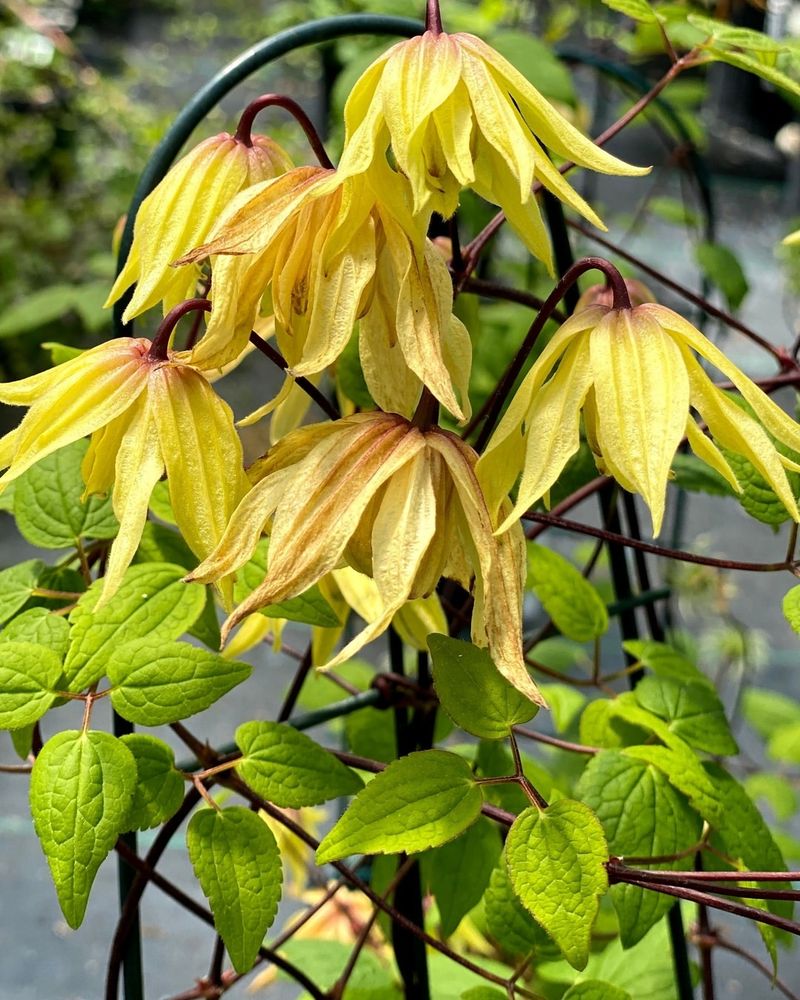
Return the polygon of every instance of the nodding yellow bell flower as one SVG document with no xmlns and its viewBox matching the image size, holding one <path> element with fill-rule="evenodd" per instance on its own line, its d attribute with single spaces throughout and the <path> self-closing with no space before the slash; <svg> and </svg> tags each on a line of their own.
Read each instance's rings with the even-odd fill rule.
<svg viewBox="0 0 800 1000">
<path fill-rule="evenodd" d="M 411 416 L 424 384 L 457 419 L 465 420 L 469 413 L 468 384 L 472 347 L 467 331 L 452 312 L 452 284 L 445 261 L 406 206 L 406 181 L 387 167 L 367 178 L 344 179 L 334 170 L 303 166 L 240 194 L 204 244 L 184 257 L 182 263 L 212 256 L 211 316 L 205 333 L 191 354 L 191 362 L 205 368 L 227 364 L 243 350 L 263 302 L 274 315 L 277 345 L 288 362 L 290 375 L 311 377 L 331 365 L 343 352 L 359 319 L 360 350 L 368 388 L 380 407 Z"/>
<path fill-rule="evenodd" d="M 7 468 L 0 478 L 0 490 L 45 456 L 91 433 L 91 442 L 81 467 L 87 495 L 113 493 L 113 509 L 121 525 L 110 551 L 102 601 L 114 594 L 139 545 L 153 488 L 166 471 L 175 519 L 189 547 L 201 559 L 209 554 L 220 539 L 231 514 L 248 489 L 240 443 L 230 409 L 198 370 L 167 358 L 154 357 L 147 339 L 121 338 L 104 343 L 48 371 L 15 382 L 0 384 L 0 402 L 30 408 L 18 427 L 0 440 L 0 468 Z M 220 588 L 229 592 L 228 580 Z"/>
<path fill-rule="evenodd" d="M 513 398 L 478 463 L 477 473 L 494 515 L 500 514 L 500 532 L 507 530 L 532 503 L 546 495 L 579 445 L 580 414 L 583 410 L 586 434 L 599 469 L 613 476 L 625 489 L 641 495 L 651 511 L 654 537 L 659 534 L 664 511 L 666 488 L 675 451 L 685 435 L 696 455 L 723 476 L 737 492 L 742 489 L 718 445 L 748 459 L 773 489 L 793 519 L 800 522 L 800 515 L 785 469 L 800 471 L 800 467 L 779 452 L 766 432 L 796 451 L 800 451 L 800 427 L 713 344 L 681 316 L 662 305 L 647 303 L 631 308 L 615 309 L 597 304 L 576 313 L 564 323 L 544 349 Z M 756 420 L 711 381 L 695 355 L 709 362 L 736 387 L 755 415 Z M 501 509 L 501 503 L 521 470 L 517 501 L 510 515 Z M 689 410 L 693 408 L 709 430 L 706 436 Z"/>
<path fill-rule="evenodd" d="M 474 584 L 473 641 L 487 647 L 500 673 L 536 704 L 545 702 L 526 669 L 522 652 L 521 607 L 525 568 L 524 538 L 519 526 L 497 538 L 474 471 L 476 453 L 456 436 L 437 427 L 422 429 L 396 414 L 360 413 L 331 423 L 302 428 L 282 440 L 250 476 L 261 476 L 234 513 L 218 548 L 186 579 L 209 581 L 228 575 L 244 564 L 253 552 L 265 527 L 269 524 L 270 546 L 266 579 L 230 615 L 223 628 L 225 638 L 236 624 L 257 608 L 298 595 L 333 570 L 346 565 L 374 579 L 381 602 L 380 613 L 324 667 L 340 664 L 384 631 L 407 601 L 431 595 L 443 575 L 467 588 Z"/>
<path fill-rule="evenodd" d="M 176 259 L 203 242 L 223 211 L 237 194 L 251 185 L 282 174 L 293 166 L 288 154 L 270 138 L 254 134 L 251 146 L 225 132 L 204 140 L 176 163 L 140 206 L 135 220 L 133 242 L 124 267 L 116 279 L 105 305 L 110 307 L 135 282 L 136 288 L 123 316 L 125 323 L 162 301 L 165 313 L 182 300 L 193 297 L 200 272 L 198 266 L 179 268 L 171 266 Z"/>
<path fill-rule="evenodd" d="M 461 189 L 470 187 L 485 199 L 499 206 L 532 253 L 552 267 L 549 240 L 531 189 L 535 180 L 595 225 L 604 228 L 598 216 L 554 167 L 543 146 L 578 165 L 609 174 L 642 175 L 650 169 L 632 166 L 603 151 L 568 122 L 506 59 L 484 42 L 470 34 L 426 33 L 396 44 L 376 60 L 356 82 L 345 106 L 345 145 L 339 168 L 347 176 L 363 173 L 384 157 L 390 143 L 396 165 L 410 179 L 415 213 L 437 212 L 447 219 L 456 210 Z"/>
</svg>

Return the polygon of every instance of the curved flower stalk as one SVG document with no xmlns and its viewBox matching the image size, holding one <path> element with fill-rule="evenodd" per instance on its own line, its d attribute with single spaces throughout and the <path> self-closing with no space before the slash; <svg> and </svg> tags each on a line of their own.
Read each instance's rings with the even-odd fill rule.
<svg viewBox="0 0 800 1000">
<path fill-rule="evenodd" d="M 365 173 L 383 160 L 390 144 L 396 163 L 411 184 L 414 212 L 428 218 L 434 210 L 447 219 L 456 209 L 462 188 L 471 188 L 485 199 L 500 206 L 528 248 L 552 270 L 549 239 L 531 188 L 535 180 L 596 226 L 605 228 L 595 212 L 562 177 L 543 148 L 585 167 L 605 173 L 632 176 L 646 174 L 650 169 L 632 166 L 603 151 L 568 122 L 506 59 L 484 42 L 471 34 L 426 33 L 394 45 L 369 67 L 355 84 L 345 107 L 345 146 L 339 169 L 345 177 Z"/>
<path fill-rule="evenodd" d="M 445 261 L 407 209 L 404 180 L 388 169 L 367 179 L 345 179 L 336 171 L 303 166 L 246 191 L 236 199 L 204 244 L 180 260 L 186 264 L 212 255 L 212 298 L 214 309 L 206 331 L 189 360 L 205 368 L 227 364 L 243 350 L 264 301 L 265 310 L 274 312 L 277 342 L 292 375 L 310 377 L 324 370 L 340 356 L 360 319 L 360 347 L 368 387 L 379 406 L 411 415 L 423 384 L 460 420 L 468 417 L 468 382 L 472 347 L 465 327 L 452 315 L 452 285 Z"/>
<path fill-rule="evenodd" d="M 784 470 L 800 468 L 777 450 L 766 432 L 796 451 L 800 449 L 800 427 L 699 331 L 672 310 L 652 302 L 626 310 L 594 305 L 574 314 L 549 342 L 520 387 L 478 463 L 477 473 L 494 515 L 500 514 L 500 531 L 507 530 L 532 503 L 546 495 L 579 445 L 579 421 L 583 410 L 587 437 L 600 470 L 610 474 L 628 491 L 641 494 L 651 511 L 654 537 L 659 533 L 664 513 L 666 487 L 674 454 L 684 434 L 696 455 L 722 475 L 739 492 L 739 482 L 718 446 L 746 457 L 770 485 L 793 518 L 800 522 L 800 514 Z M 755 414 L 756 420 L 713 384 L 694 355 L 706 359 L 734 384 Z M 508 516 L 499 507 L 521 470 L 522 474 L 515 508 Z M 707 437 L 689 411 L 693 408 L 710 431 Z"/>
<path fill-rule="evenodd" d="M 102 600 L 112 597 L 134 555 L 142 534 L 152 490 L 166 470 L 175 519 L 189 547 L 202 560 L 220 539 L 231 514 L 249 486 L 243 470 L 242 451 L 229 406 L 217 396 L 200 370 L 156 356 L 148 339 L 120 338 L 100 345 L 59 366 L 26 379 L 0 385 L 0 402 L 30 408 L 19 426 L 0 440 L 0 467 L 7 470 L 0 478 L 0 489 L 18 477 L 41 458 L 91 433 L 92 437 L 82 468 L 87 495 L 111 493 L 120 529 L 110 551 Z M 228 582 L 222 582 L 223 593 L 229 591 Z"/>
<path fill-rule="evenodd" d="M 490 516 L 474 473 L 476 454 L 456 436 L 438 428 L 420 429 L 396 414 L 366 413 L 298 430 L 279 443 L 252 474 L 260 477 L 236 510 L 218 547 L 188 578 L 193 580 L 212 581 L 234 572 L 250 558 L 265 527 L 271 522 L 268 570 L 264 582 L 230 615 L 223 628 L 225 638 L 236 624 L 259 607 L 294 597 L 344 564 L 373 578 L 381 600 L 380 614 L 324 666 L 330 667 L 342 662 L 384 631 L 405 602 L 432 594 L 442 575 L 468 587 L 474 582 L 473 641 L 488 648 L 500 672 L 532 701 L 544 703 L 524 664 L 521 639 L 521 604 L 525 570 L 525 549 L 520 527 L 494 538 Z"/>
<path fill-rule="evenodd" d="M 122 318 L 126 323 L 161 301 L 165 313 L 181 301 L 193 297 L 199 274 L 199 267 L 177 269 L 171 266 L 175 260 L 202 242 L 234 196 L 253 184 L 278 176 L 293 166 L 288 154 L 270 138 L 260 135 L 252 136 L 249 145 L 225 132 L 202 141 L 176 164 L 143 202 L 136 216 L 132 246 L 124 267 L 116 279 L 105 305 L 110 307 L 133 283 L 137 285 Z"/>
</svg>

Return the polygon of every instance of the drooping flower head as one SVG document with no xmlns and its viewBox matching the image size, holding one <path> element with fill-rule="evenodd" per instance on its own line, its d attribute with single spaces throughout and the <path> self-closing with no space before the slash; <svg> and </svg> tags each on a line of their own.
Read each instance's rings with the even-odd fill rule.
<svg viewBox="0 0 800 1000">
<path fill-rule="evenodd" d="M 152 490 L 166 470 L 175 519 L 189 547 L 202 560 L 220 539 L 229 517 L 249 486 L 243 470 L 242 451 L 229 406 L 218 397 L 201 371 L 166 358 L 154 357 L 150 340 L 122 338 L 104 343 L 46 372 L 0 386 L 0 402 L 30 408 L 18 427 L 0 440 L 0 468 L 7 468 L 0 480 L 0 490 L 45 456 L 91 433 L 91 441 L 82 466 L 87 495 L 113 493 L 113 508 L 121 527 L 112 545 L 105 577 L 103 601 L 113 595 L 134 555 L 142 534 Z"/>
<path fill-rule="evenodd" d="M 524 664 L 521 635 L 521 606 L 525 569 L 525 546 L 519 526 L 497 539 L 474 470 L 477 454 L 456 436 L 439 428 L 421 429 L 398 415 L 374 412 L 299 429 L 280 442 L 250 474 L 259 480 L 239 505 L 219 546 L 191 575 L 192 580 L 211 581 L 231 573 L 246 562 L 269 524 L 270 544 L 266 578 L 225 622 L 224 634 L 257 608 L 298 595 L 333 570 L 345 564 L 373 578 L 381 601 L 380 613 L 326 665 L 340 664 L 383 631 L 407 601 L 432 594 L 442 575 L 474 589 L 473 638 L 478 645 L 487 646 L 499 671 L 534 702 L 544 703 Z"/>
<path fill-rule="evenodd" d="M 183 258 L 184 263 L 211 256 L 213 312 L 205 334 L 191 355 L 191 362 L 207 367 L 229 363 L 243 350 L 261 306 L 274 312 L 277 343 L 293 376 L 313 376 L 332 364 L 341 354 L 360 320 L 360 349 L 367 386 L 380 407 L 411 415 L 424 385 L 459 419 L 467 417 L 471 345 L 466 329 L 452 313 L 452 285 L 445 261 L 406 207 L 405 181 L 387 168 L 369 179 L 344 179 L 337 171 L 303 166 L 242 193 L 211 233 L 208 242 Z"/>
<path fill-rule="evenodd" d="M 176 163 L 140 206 L 135 221 L 133 241 L 128 257 L 110 292 L 106 306 L 113 305 L 134 282 L 137 286 L 123 316 L 125 323 L 163 300 L 165 313 L 182 300 L 193 297 L 199 272 L 197 267 L 177 269 L 171 266 L 175 260 L 204 241 L 208 233 L 235 195 L 250 186 L 283 173 L 292 167 L 292 161 L 276 142 L 262 135 L 253 135 L 247 143 L 224 132 L 203 141 Z"/>
<path fill-rule="evenodd" d="M 501 530 L 508 528 L 530 505 L 547 493 L 579 445 L 580 413 L 584 414 L 586 435 L 600 470 L 613 476 L 626 490 L 641 494 L 651 511 L 654 536 L 659 533 L 664 512 L 666 488 L 675 451 L 685 434 L 695 454 L 722 475 L 739 492 L 741 488 L 720 447 L 746 457 L 770 485 L 795 521 L 800 514 L 784 470 L 800 468 L 779 452 L 766 432 L 795 450 L 800 450 L 800 427 L 713 344 L 680 315 L 661 305 L 646 303 L 627 310 L 595 305 L 573 314 L 548 343 L 511 402 L 479 462 L 477 473 L 494 514 L 518 475 L 522 472 L 516 505 L 509 517 L 500 511 Z M 755 420 L 725 392 L 715 386 L 698 361 L 697 353 L 732 382 L 755 415 Z M 705 435 L 689 408 L 694 409 L 711 436 Z"/>
<path fill-rule="evenodd" d="M 383 159 L 389 144 L 398 167 L 411 183 L 415 214 L 437 212 L 447 219 L 456 210 L 461 189 L 470 187 L 485 199 L 500 206 L 531 252 L 550 266 L 550 243 L 531 189 L 535 180 L 594 224 L 603 227 L 598 217 L 555 168 L 543 147 L 581 166 L 611 174 L 642 175 L 650 169 L 631 166 L 603 151 L 571 125 L 506 59 L 484 42 L 470 34 L 426 33 L 396 44 L 376 60 L 356 82 L 345 107 L 346 142 L 339 168 L 344 175 L 362 174 Z"/>
</svg>

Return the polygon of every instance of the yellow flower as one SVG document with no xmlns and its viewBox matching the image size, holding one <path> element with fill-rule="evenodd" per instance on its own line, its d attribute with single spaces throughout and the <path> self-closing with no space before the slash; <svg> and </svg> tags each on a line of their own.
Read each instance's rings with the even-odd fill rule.
<svg viewBox="0 0 800 1000">
<path fill-rule="evenodd" d="M 522 473 L 516 505 L 510 516 L 501 511 L 502 532 L 532 504 L 547 493 L 579 445 L 579 417 L 583 409 L 586 433 L 599 468 L 613 476 L 627 491 L 641 494 L 651 511 L 654 536 L 659 533 L 664 511 L 666 487 L 675 451 L 685 434 L 695 454 L 722 475 L 737 491 L 741 489 L 727 460 L 715 443 L 748 459 L 774 490 L 795 521 L 800 515 L 784 470 L 800 468 L 779 453 L 765 431 L 800 452 L 800 427 L 699 331 L 675 312 L 653 302 L 630 309 L 615 309 L 596 304 L 573 315 L 548 343 L 509 405 L 478 464 L 478 475 L 494 515 L 518 474 Z M 756 415 L 755 420 L 714 384 L 698 362 L 695 351 L 733 383 Z M 691 406 L 710 431 L 706 436 L 690 413 Z"/>
<path fill-rule="evenodd" d="M 100 345 L 48 371 L 15 382 L 0 384 L 0 402 L 30 408 L 18 427 L 0 440 L 0 468 L 8 468 L 0 479 L 0 490 L 49 453 L 89 434 L 93 436 L 82 467 L 87 495 L 113 492 L 113 508 L 121 526 L 110 552 L 102 599 L 112 596 L 136 551 L 146 519 L 151 492 L 166 470 L 176 522 L 190 548 L 202 560 L 220 540 L 230 515 L 249 487 L 243 470 L 241 446 L 233 424 L 232 413 L 197 369 L 152 355 L 150 340 L 121 338 Z"/>
<path fill-rule="evenodd" d="M 208 582 L 236 571 L 251 556 L 266 525 L 271 522 L 267 577 L 225 622 L 224 635 L 256 608 L 298 595 L 333 570 L 346 564 L 374 579 L 381 601 L 380 613 L 325 666 L 343 662 L 386 629 L 405 602 L 432 594 L 442 575 L 468 588 L 474 582 L 473 641 L 489 650 L 499 671 L 532 701 L 544 703 L 524 664 L 521 635 L 521 606 L 525 569 L 524 540 L 519 526 L 499 538 L 493 536 L 491 519 L 474 473 L 476 454 L 456 436 L 439 428 L 419 429 L 399 415 L 373 412 L 299 429 L 279 443 L 254 470 L 261 477 L 238 507 L 217 549 L 189 577 Z"/>
<path fill-rule="evenodd" d="M 504 210 L 509 222 L 534 254 L 551 266 L 549 240 L 531 189 L 535 180 L 600 228 L 600 219 L 553 165 L 542 146 L 578 165 L 611 174 L 642 175 L 650 169 L 631 166 L 603 151 L 565 120 L 507 60 L 480 39 L 468 34 L 426 33 L 394 45 L 369 67 L 356 83 L 345 106 L 345 146 L 339 169 L 345 175 L 362 174 L 382 159 L 390 143 L 398 167 L 410 180 L 416 213 L 437 212 L 447 219 L 456 209 L 461 188 L 468 187 Z"/>
<path fill-rule="evenodd" d="M 133 241 L 127 260 L 110 293 L 105 306 L 111 305 L 135 282 L 136 288 L 122 318 L 126 322 L 163 300 L 165 312 L 184 299 L 193 296 L 199 274 L 199 267 L 175 268 L 171 266 L 175 260 L 204 240 L 212 226 L 236 194 L 251 185 L 279 175 L 293 166 L 288 156 L 272 139 L 258 135 L 252 137 L 252 146 L 236 139 L 226 132 L 204 140 L 176 164 L 143 202 L 136 216 Z"/>
<path fill-rule="evenodd" d="M 379 407 L 411 415 L 424 384 L 458 420 L 468 416 L 468 382 L 472 347 L 465 327 L 452 314 L 452 283 L 444 260 L 406 208 L 404 180 L 388 169 L 368 182 L 363 178 L 344 180 L 336 171 L 304 166 L 256 186 L 239 196 L 210 236 L 208 242 L 183 258 L 184 263 L 212 255 L 212 314 L 205 334 L 191 355 L 191 362 L 205 367 L 225 365 L 243 350 L 267 292 L 265 310 L 274 312 L 277 343 L 293 375 L 311 377 L 331 365 L 343 351 L 360 319 L 360 350 L 368 387 Z"/>
</svg>

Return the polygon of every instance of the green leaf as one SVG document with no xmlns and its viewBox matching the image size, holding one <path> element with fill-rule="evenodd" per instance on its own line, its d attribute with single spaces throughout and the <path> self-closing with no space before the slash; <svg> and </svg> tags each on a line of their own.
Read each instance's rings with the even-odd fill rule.
<svg viewBox="0 0 800 1000">
<path fill-rule="evenodd" d="M 506 1000 L 507 994 L 502 992 L 496 988 L 487 986 L 477 986 L 469 989 L 461 994 L 461 1000 Z"/>
<path fill-rule="evenodd" d="M 487 650 L 478 647 L 471 643 L 432 633 L 428 638 L 435 689 L 443 708 L 454 722 L 467 732 L 484 739 L 502 739 L 508 737 L 512 726 L 528 721 L 537 713 L 537 706 L 514 689 L 498 671 Z"/>
<path fill-rule="evenodd" d="M 667 222 L 682 226 L 697 227 L 702 223 L 699 215 L 688 206 L 683 200 L 666 196 L 655 196 L 648 199 L 646 205 L 648 211 Z"/>
<path fill-rule="evenodd" d="M 353 753 L 386 763 L 391 763 L 397 755 L 396 723 L 393 715 L 381 709 L 365 708 L 351 714 L 344 719 L 344 730 L 347 746 Z"/>
<path fill-rule="evenodd" d="M 107 664 L 111 654 L 123 644 L 138 639 L 149 638 L 166 642 L 176 639 L 194 624 L 202 611 L 206 600 L 205 588 L 198 584 L 186 584 L 181 581 L 185 571 L 181 566 L 153 563 L 129 567 L 118 591 L 99 611 L 94 610 L 102 592 L 102 581 L 97 581 L 79 600 L 70 617 L 72 628 L 71 641 L 64 668 L 72 691 L 82 690 L 99 680 L 107 671 Z"/>
<path fill-rule="evenodd" d="M 533 589 L 558 630 L 564 635 L 577 642 L 590 641 L 604 634 L 608 628 L 608 616 L 605 604 L 597 591 L 568 560 L 556 552 L 534 543 L 528 543 L 528 567 L 527 588 Z"/>
<path fill-rule="evenodd" d="M 678 650 L 666 644 L 648 640 L 628 640 L 623 643 L 623 649 L 637 660 L 645 667 L 658 676 L 674 680 L 711 684 L 694 663 Z"/>
<path fill-rule="evenodd" d="M 695 683 L 655 677 L 646 677 L 635 688 L 636 699 L 642 707 L 668 722 L 670 731 L 678 735 L 690 745 L 716 755 L 729 755 L 738 753 L 738 747 L 730 730 L 721 701 L 714 690 L 705 683 Z"/>
<path fill-rule="evenodd" d="M 615 750 L 605 750 L 591 759 L 578 784 L 578 795 L 595 812 L 603 827 L 611 854 L 618 856 L 645 857 L 674 855 L 699 842 L 702 826 L 701 818 L 690 807 L 685 797 L 671 786 L 665 776 L 653 766 L 640 761 L 634 761 Z M 624 884 L 611 885 L 610 893 L 618 916 L 622 945 L 627 948 L 634 945 L 666 914 L 673 904 L 672 898 Z M 658 863 L 655 867 L 686 871 L 693 866 L 693 857 L 688 856 L 675 861 Z M 646 867 L 637 861 L 636 867 Z"/>
<path fill-rule="evenodd" d="M 15 751 L 21 759 L 26 760 L 32 751 L 33 739 L 35 724 L 32 724 L 18 729 L 10 730 L 9 732 Z"/>
<path fill-rule="evenodd" d="M 735 492 L 729 483 L 717 472 L 694 455 L 690 454 L 677 453 L 672 462 L 673 483 L 680 488 L 693 492 L 702 492 L 710 495 L 721 496 L 734 496 Z"/>
<path fill-rule="evenodd" d="M 310 625 L 328 628 L 339 627 L 342 623 L 320 591 L 318 586 L 314 585 L 303 593 L 294 598 L 275 604 L 260 608 L 258 612 L 269 618 L 281 618 Z M 242 602 L 263 581 L 267 571 L 268 539 L 262 539 L 253 556 L 238 573 L 234 589 L 234 598 L 237 604 Z"/>
<path fill-rule="evenodd" d="M 265 934 L 275 918 L 282 888 L 282 868 L 278 848 L 272 832 L 259 815 L 244 807 L 236 806 L 220 810 L 203 808 L 193 815 L 187 830 L 187 842 L 190 860 L 201 887 L 211 906 L 216 928 L 222 938 L 235 970 L 241 974 L 249 971 L 256 959 Z"/>
<path fill-rule="evenodd" d="M 782 606 L 783 613 L 787 621 L 795 633 L 800 634 L 800 584 L 789 590 L 783 599 Z"/>
<path fill-rule="evenodd" d="M 743 456 L 722 447 L 721 450 L 742 488 L 737 498 L 741 506 L 750 516 L 763 523 L 774 526 L 780 525 L 790 519 L 790 514 L 769 484 L 755 467 Z M 797 474 L 789 470 L 787 474 L 792 490 L 797 493 Z M 778 450 L 787 450 L 777 444 Z"/>
<path fill-rule="evenodd" d="M 176 722 L 206 709 L 234 687 L 248 678 L 252 668 L 244 663 L 228 660 L 217 654 L 180 642 L 167 643 L 159 638 L 130 642 L 113 650 L 107 662 L 107 674 L 113 687 L 111 698 L 114 709 L 126 719 L 137 724 L 154 726 Z"/>
<path fill-rule="evenodd" d="M 636 21 L 644 23 L 656 23 L 659 19 L 658 15 L 646 0 L 602 0 L 605 6 L 627 16 Z"/>
<path fill-rule="evenodd" d="M 257 793 L 280 807 L 297 808 L 319 804 L 340 796 L 353 794 L 364 786 L 357 774 L 307 736 L 288 725 L 275 722 L 252 721 L 238 726 L 234 740 L 244 756 L 236 765 L 237 774 Z"/>
<path fill-rule="evenodd" d="M 583 981 L 574 985 L 563 995 L 562 1000 L 634 1000 L 630 993 L 609 983 L 593 979 Z"/>
<path fill-rule="evenodd" d="M 759 735 L 766 740 L 770 739 L 775 732 L 784 726 L 800 724 L 800 703 L 794 699 L 770 690 L 749 687 L 743 692 L 741 706 L 743 716 Z"/>
<path fill-rule="evenodd" d="M 352 942 L 316 938 L 308 939 L 293 937 L 280 949 L 282 954 L 298 967 L 303 969 L 322 991 L 330 991 L 345 968 L 353 948 Z M 391 968 L 382 962 L 376 953 L 367 947 L 360 952 L 344 996 L 346 1000 L 400 1000 L 401 994 Z M 289 975 L 281 970 L 278 974 L 280 979 L 292 979 Z"/>
<path fill-rule="evenodd" d="M 501 853 L 502 845 L 498 829 L 491 821 L 482 817 L 457 838 L 423 855 L 422 865 L 430 890 L 434 895 L 439 913 L 441 933 L 446 938 L 455 932 L 462 919 L 482 898 Z"/>
<path fill-rule="evenodd" d="M 504 859 L 492 872 L 487 890 L 484 895 L 484 913 L 489 933 L 498 944 L 502 951 L 511 956 L 526 956 L 533 950 L 538 954 L 558 954 L 551 940 L 523 906 L 512 887 Z"/>
<path fill-rule="evenodd" d="M 65 283 L 50 286 L 28 294 L 20 301 L 4 309 L 0 324 L 0 340 L 17 336 L 30 330 L 34 330 L 51 323 L 76 309 L 76 292 L 79 286 Z"/>
<path fill-rule="evenodd" d="M 691 13 L 685 18 L 689 23 L 713 38 L 718 43 L 725 45 L 747 50 L 777 53 L 785 50 L 787 46 L 761 32 L 750 29 L 734 26 L 727 22 L 710 18 L 700 14 Z"/>
<path fill-rule="evenodd" d="M 88 441 L 84 439 L 63 447 L 39 461 L 16 480 L 14 512 L 18 528 L 27 541 L 42 548 L 70 548 L 83 538 L 110 539 L 116 535 L 119 527 L 113 512 L 110 498 L 90 497 L 86 503 L 81 502 L 84 486 L 81 470 L 81 464 L 88 448 Z"/>
<path fill-rule="evenodd" d="M 779 821 L 789 821 L 795 814 L 798 807 L 798 796 L 790 780 L 783 776 L 765 772 L 759 772 L 747 776 L 744 780 L 743 785 L 748 796 L 753 800 L 762 799 L 767 802 Z"/>
<path fill-rule="evenodd" d="M 165 480 L 157 483 L 151 494 L 149 505 L 150 509 L 156 517 L 168 524 L 175 525 L 176 521 L 169 496 L 169 485 Z"/>
<path fill-rule="evenodd" d="M 37 607 L 24 612 L 13 619 L 0 631 L 0 642 L 23 642 L 46 646 L 58 656 L 59 660 L 63 660 L 68 647 L 70 630 L 67 622 L 62 616 L 54 615 L 45 608 Z"/>
<path fill-rule="evenodd" d="M 579 970 L 585 968 L 588 958 L 592 926 L 598 911 L 600 898 L 609 887 L 604 865 L 609 855 L 601 823 L 584 803 L 561 798 L 544 810 L 532 807 L 517 817 L 509 832 L 506 844 L 506 859 L 512 886 L 523 904 L 556 943 L 569 963 Z"/>
<path fill-rule="evenodd" d="M 61 662 L 57 654 L 44 646 L 26 642 L 8 642 L 0 643 L 0 729 L 19 729 L 36 721 L 43 716 L 56 700 L 56 692 L 62 672 Z"/>
<path fill-rule="evenodd" d="M 52 366 L 62 364 L 79 356 L 83 353 L 83 349 L 53 341 L 49 341 L 41 343 L 40 347 L 50 353 L 50 362 Z"/>
<path fill-rule="evenodd" d="M 30 802 L 34 826 L 49 864 L 61 908 L 69 926 L 76 928 L 82 922 L 92 884 L 100 866 L 121 833 L 125 830 L 137 780 L 136 764 L 131 753 L 121 741 L 106 733 L 95 731 L 63 731 L 46 742 L 33 767 L 30 788 Z"/>
<path fill-rule="evenodd" d="M 171 817 L 178 809 L 183 799 L 185 782 L 181 774 L 176 770 L 173 751 L 166 743 L 152 736 L 137 733 L 123 736 L 121 740 L 133 755 L 137 770 L 137 783 L 133 802 L 127 820 L 128 828 L 132 830 L 145 830 L 159 825 Z"/>
<path fill-rule="evenodd" d="M 793 764 L 800 762 L 800 722 L 779 727 L 769 738 L 767 744 L 767 754 L 771 759 Z"/>
<path fill-rule="evenodd" d="M 639 944 L 629 949 L 624 949 L 619 939 L 611 942 L 602 952 L 591 955 L 582 977 L 584 981 L 599 980 L 626 991 L 637 1000 L 676 1000 L 674 966 L 667 922 L 662 920 L 653 928 Z M 575 977 L 573 970 L 564 962 L 541 963 L 537 968 L 537 972 L 545 982 L 573 984 Z"/>
<path fill-rule="evenodd" d="M 35 558 L 0 571 L 0 626 L 12 618 L 26 603 L 32 595 L 40 576 L 44 569 L 44 564 Z"/>
<path fill-rule="evenodd" d="M 145 525 L 134 563 L 161 562 L 181 566 L 188 570 L 194 569 L 198 564 L 198 560 L 179 533 L 171 528 L 153 521 L 147 521 Z M 219 622 L 212 587 L 206 587 L 206 601 L 202 613 L 187 632 L 215 651 L 219 650 L 221 643 Z"/>
<path fill-rule="evenodd" d="M 580 713 L 587 701 L 586 695 L 581 691 L 568 684 L 549 683 L 538 685 L 548 704 L 554 728 L 557 733 L 564 733 L 572 724 Z"/>
<path fill-rule="evenodd" d="M 0 492 L 0 511 L 5 511 L 9 513 L 13 513 L 14 505 L 15 482 L 13 482 L 7 484 Z"/>
<path fill-rule="evenodd" d="M 483 800 L 480 787 L 475 783 L 469 763 L 455 754 L 440 750 L 429 750 L 411 754 L 395 761 L 373 779 L 353 800 L 347 810 L 318 847 L 316 858 L 319 865 L 357 853 L 413 853 L 451 841 L 474 822 L 480 813 Z"/>
<path fill-rule="evenodd" d="M 695 247 L 695 257 L 703 275 L 722 292 L 731 311 L 737 310 L 749 291 L 749 285 L 738 257 L 727 247 L 720 244 L 703 241 Z"/>
</svg>

